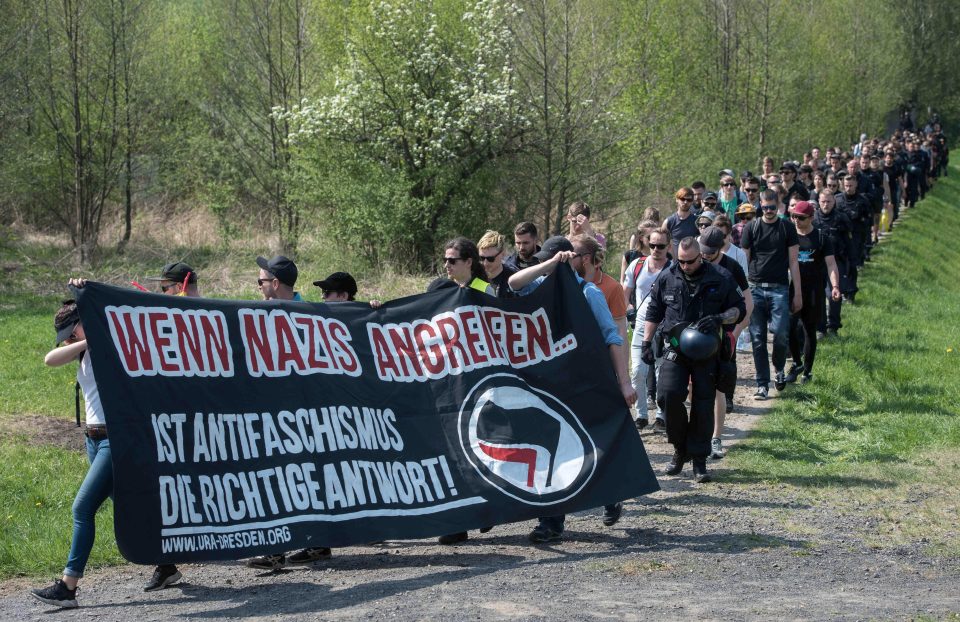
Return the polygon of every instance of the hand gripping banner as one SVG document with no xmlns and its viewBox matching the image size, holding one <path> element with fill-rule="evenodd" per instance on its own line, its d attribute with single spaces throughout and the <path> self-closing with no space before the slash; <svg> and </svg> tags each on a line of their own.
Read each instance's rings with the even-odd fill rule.
<svg viewBox="0 0 960 622">
<path fill-rule="evenodd" d="M 618 387 L 608 351 L 579 286 L 569 270 L 559 270 L 529 296 L 504 301 L 469 289 L 453 288 L 392 301 L 376 311 L 364 303 L 251 302 L 165 296 L 90 283 L 78 292 L 79 306 L 111 442 L 115 480 L 115 530 L 120 551 L 130 561 L 143 564 L 240 558 L 307 547 L 342 546 L 386 539 L 418 538 L 593 508 L 658 490 L 658 485 Z"/>
</svg>

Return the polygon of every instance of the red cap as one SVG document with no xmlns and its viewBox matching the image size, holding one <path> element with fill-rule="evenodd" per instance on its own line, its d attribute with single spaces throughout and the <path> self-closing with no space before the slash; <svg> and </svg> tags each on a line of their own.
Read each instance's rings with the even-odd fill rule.
<svg viewBox="0 0 960 622">
<path fill-rule="evenodd" d="M 814 213 L 814 209 L 813 204 L 807 201 L 798 201 L 795 205 L 790 211 L 795 214 L 808 217 L 813 217 Z"/>
</svg>

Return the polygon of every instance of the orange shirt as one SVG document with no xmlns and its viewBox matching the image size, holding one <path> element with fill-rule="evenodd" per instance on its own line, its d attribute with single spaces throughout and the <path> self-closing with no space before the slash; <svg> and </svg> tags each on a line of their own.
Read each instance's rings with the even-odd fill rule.
<svg viewBox="0 0 960 622">
<path fill-rule="evenodd" d="M 593 283 L 598 286 L 603 293 L 609 309 L 614 320 L 618 320 L 626 317 L 627 311 L 627 307 L 622 286 L 618 281 L 605 273 L 598 270 L 600 277 L 594 276 Z"/>
</svg>

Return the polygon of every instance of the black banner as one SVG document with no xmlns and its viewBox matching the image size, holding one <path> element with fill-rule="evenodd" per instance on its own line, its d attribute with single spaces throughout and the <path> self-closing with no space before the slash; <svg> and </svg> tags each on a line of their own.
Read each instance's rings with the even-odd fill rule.
<svg viewBox="0 0 960 622">
<path fill-rule="evenodd" d="M 251 302 L 163 296 L 90 283 L 79 292 L 79 308 L 107 421 L 115 475 L 115 528 L 119 549 L 128 560 L 140 564 L 237 558 L 314 546 L 342 546 L 384 539 L 418 538 L 592 508 L 658 490 L 658 484 L 618 388 L 608 352 L 580 288 L 569 270 L 560 270 L 530 296 L 503 301 L 469 289 L 454 288 L 392 301 L 376 311 L 364 303 Z"/>
</svg>

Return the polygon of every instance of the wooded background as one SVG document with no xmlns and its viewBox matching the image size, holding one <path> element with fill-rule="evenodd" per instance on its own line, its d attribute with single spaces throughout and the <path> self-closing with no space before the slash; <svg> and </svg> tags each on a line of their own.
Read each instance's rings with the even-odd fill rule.
<svg viewBox="0 0 960 622">
<path fill-rule="evenodd" d="M 473 0 L 350 2 L 343 0 L 3 0 L 0 18 L 0 227 L 16 223 L 68 235 L 82 263 L 90 264 L 105 245 L 123 250 L 143 213 L 187 207 L 212 211 L 222 237 L 239 236 L 251 222 L 275 232 L 276 250 L 294 253 L 303 236 L 321 230 L 331 243 L 376 265 L 414 271 L 428 267 L 439 243 L 457 233 L 476 239 L 488 227 L 509 234 L 517 221 L 534 220 L 546 234 L 560 231 L 564 206 L 577 198 L 590 203 L 608 236 L 625 239 L 648 204 L 672 210 L 672 191 L 699 178 L 713 186 L 722 167 L 758 172 L 762 155 L 796 158 L 815 145 L 849 147 L 861 134 L 889 133 L 901 108 L 910 108 L 921 125 L 934 110 L 944 119 L 949 137 L 960 114 L 956 69 L 960 64 L 960 12 L 950 0 Z"/>
</svg>

